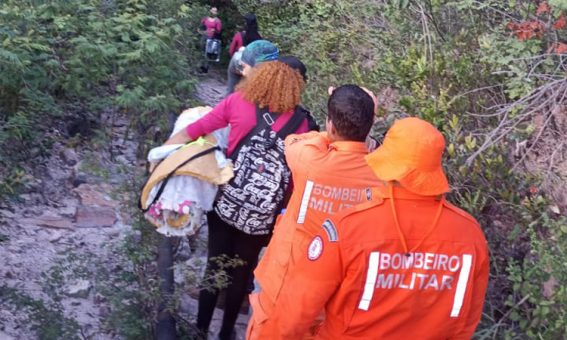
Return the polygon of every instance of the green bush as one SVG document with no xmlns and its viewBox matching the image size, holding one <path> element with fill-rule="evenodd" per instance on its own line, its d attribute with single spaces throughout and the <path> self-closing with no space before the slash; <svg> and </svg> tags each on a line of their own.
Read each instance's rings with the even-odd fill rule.
<svg viewBox="0 0 567 340">
<path fill-rule="evenodd" d="M 197 13 L 204 11 L 199 5 L 192 5 L 180 0 L 172 0 L 155 2 L 143 0 L 119 0 L 102 2 L 97 0 L 69 1 L 27 1 L 7 0 L 0 3 L 0 20 L 3 24 L 0 30 L 0 71 L 3 75 L 0 80 L 0 186 L 0 194 L 13 191 L 14 186 L 11 181 L 18 164 L 28 164 L 47 152 L 52 141 L 79 134 L 86 137 L 102 124 L 102 117 L 111 113 L 122 112 L 129 115 L 133 125 L 145 130 L 156 121 L 156 117 L 183 108 L 195 83 L 189 70 L 194 61 L 194 30 L 199 19 Z"/>
</svg>

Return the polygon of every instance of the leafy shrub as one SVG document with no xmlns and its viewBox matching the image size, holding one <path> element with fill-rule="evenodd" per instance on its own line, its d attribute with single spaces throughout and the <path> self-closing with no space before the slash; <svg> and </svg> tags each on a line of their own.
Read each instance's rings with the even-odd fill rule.
<svg viewBox="0 0 567 340">
<path fill-rule="evenodd" d="M 155 122 L 157 116 L 183 107 L 194 84 L 189 71 L 194 58 L 193 41 L 195 37 L 192 32 L 197 25 L 196 10 L 203 10 L 197 5 L 189 5 L 180 0 L 154 2 L 143 0 L 119 0 L 104 2 L 96 0 L 68 1 L 26 1 L 8 0 L 0 3 L 0 20 L 3 24 L 0 30 L 0 71 L 3 76 L 0 80 L 0 171 L 1 194 L 14 190 L 9 178 L 14 176 L 15 165 L 35 161 L 48 150 L 52 140 L 76 135 L 89 136 L 94 128 L 100 127 L 104 115 L 119 110 L 126 113 L 132 118 L 133 126 L 140 126 L 144 131 Z"/>
</svg>

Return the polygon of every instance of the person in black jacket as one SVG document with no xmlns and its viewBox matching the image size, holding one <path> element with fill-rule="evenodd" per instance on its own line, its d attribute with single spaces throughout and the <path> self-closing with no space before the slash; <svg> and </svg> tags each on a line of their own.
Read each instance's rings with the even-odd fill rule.
<svg viewBox="0 0 567 340">
<path fill-rule="evenodd" d="M 295 70 L 300 73 L 304 80 L 306 84 L 308 79 L 307 76 L 307 71 L 306 67 L 301 60 L 294 56 L 281 56 L 278 60 L 284 63 Z M 303 111 L 307 114 L 308 126 L 309 131 L 320 131 L 320 127 L 311 114 L 309 110 L 301 106 L 300 106 Z"/>
</svg>

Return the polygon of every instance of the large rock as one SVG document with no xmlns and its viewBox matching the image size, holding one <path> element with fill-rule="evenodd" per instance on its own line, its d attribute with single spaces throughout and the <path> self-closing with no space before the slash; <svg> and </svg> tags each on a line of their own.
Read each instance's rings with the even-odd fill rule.
<svg viewBox="0 0 567 340">
<path fill-rule="evenodd" d="M 73 190 L 79 197 L 81 204 L 85 206 L 90 206 L 107 207 L 116 208 L 119 204 L 119 203 L 103 193 L 105 191 L 109 189 L 98 186 L 96 185 L 86 184 L 80 184 L 77 188 Z"/>
<path fill-rule="evenodd" d="M 91 288 L 91 283 L 87 280 L 81 279 L 79 279 L 65 287 L 65 294 L 71 297 L 82 298 L 87 298 L 90 290 Z"/>
<path fill-rule="evenodd" d="M 59 216 L 62 216 L 72 218 L 75 216 L 77 207 L 79 204 L 77 200 L 75 199 L 70 198 L 68 199 L 63 199 L 58 202 L 60 204 L 56 211 Z"/>
<path fill-rule="evenodd" d="M 62 164 L 52 161 L 47 165 L 46 170 L 47 175 L 49 178 L 46 185 L 47 186 L 55 187 L 59 185 L 64 181 L 71 177 L 71 171 L 67 168 L 60 165 Z"/>
<path fill-rule="evenodd" d="M 58 231 L 55 231 L 54 233 L 50 235 L 48 239 L 50 243 L 55 243 L 57 242 L 64 236 L 62 232 Z"/>
<path fill-rule="evenodd" d="M 78 163 L 79 159 L 79 158 L 74 150 L 69 148 L 67 148 L 62 150 L 60 155 L 67 165 L 72 166 Z"/>
<path fill-rule="evenodd" d="M 75 217 L 75 225 L 78 227 L 112 227 L 117 220 L 117 217 L 114 209 L 107 207 L 85 206 L 78 206 Z"/>
<path fill-rule="evenodd" d="M 20 225 L 24 226 L 28 225 L 29 226 L 38 226 L 57 229 L 73 229 L 73 223 L 69 220 L 60 216 L 45 215 L 35 218 L 25 218 L 19 220 Z"/>
<path fill-rule="evenodd" d="M 83 184 L 88 183 L 88 177 L 86 173 L 82 172 L 79 170 L 73 170 L 72 181 L 73 188 L 74 187 L 78 187 Z"/>
</svg>

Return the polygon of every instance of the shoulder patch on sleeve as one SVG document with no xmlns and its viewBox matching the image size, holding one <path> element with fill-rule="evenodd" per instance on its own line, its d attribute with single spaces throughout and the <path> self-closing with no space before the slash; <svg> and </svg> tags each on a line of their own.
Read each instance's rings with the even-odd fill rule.
<svg viewBox="0 0 567 340">
<path fill-rule="evenodd" d="M 331 220 L 327 219 L 323 222 L 322 228 L 326 231 L 329 241 L 330 242 L 337 242 L 338 240 L 338 233 L 336 228 L 334 224 Z"/>
<path fill-rule="evenodd" d="M 308 259 L 312 261 L 314 261 L 318 259 L 321 255 L 323 251 L 323 242 L 321 237 L 320 236 L 316 236 L 311 242 L 308 248 Z"/>
</svg>

